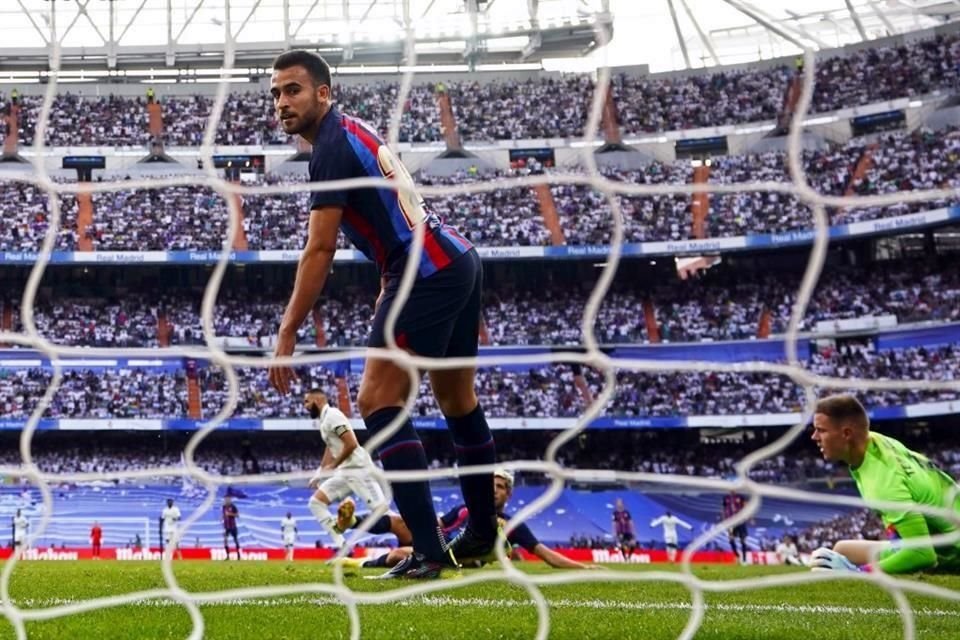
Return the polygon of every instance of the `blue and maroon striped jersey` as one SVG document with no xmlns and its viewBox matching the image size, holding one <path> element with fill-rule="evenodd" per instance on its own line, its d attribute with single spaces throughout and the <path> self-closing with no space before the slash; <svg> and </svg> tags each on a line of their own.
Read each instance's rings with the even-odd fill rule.
<svg viewBox="0 0 960 640">
<path fill-rule="evenodd" d="M 612 513 L 612 518 L 614 525 L 614 533 L 618 535 L 632 534 L 632 530 L 631 526 L 632 518 L 630 513 L 627 509 L 619 510 L 615 509 Z"/>
<path fill-rule="evenodd" d="M 738 494 L 726 494 L 723 498 L 722 502 L 724 519 L 730 518 L 741 511 L 745 504 L 744 498 Z"/>
<path fill-rule="evenodd" d="M 341 228 L 356 248 L 376 263 L 382 275 L 399 277 L 402 273 L 413 239 L 413 229 L 419 224 L 425 224 L 425 243 L 419 266 L 419 275 L 423 278 L 443 269 L 455 259 L 472 248 L 471 243 L 429 211 L 418 194 L 381 188 L 356 188 L 312 192 L 311 209 L 327 206 L 339 206 L 343 208 Z M 363 177 L 385 177 L 413 187 L 413 180 L 396 156 L 370 126 L 331 107 L 322 120 L 314 142 L 309 168 L 311 182 L 329 181 Z"/>
<path fill-rule="evenodd" d="M 238 508 L 233 504 L 228 505 L 224 504 L 222 507 L 222 521 L 225 530 L 237 529 L 237 516 L 239 515 Z"/>
<path fill-rule="evenodd" d="M 465 504 L 460 504 L 439 517 L 445 535 L 453 536 L 464 526 L 469 518 L 469 512 Z M 521 523 L 511 530 L 507 537 L 507 541 L 512 545 L 519 546 L 532 554 L 540 542 L 525 523 Z M 501 512 L 496 515 L 506 523 L 507 518 L 505 514 Z"/>
</svg>

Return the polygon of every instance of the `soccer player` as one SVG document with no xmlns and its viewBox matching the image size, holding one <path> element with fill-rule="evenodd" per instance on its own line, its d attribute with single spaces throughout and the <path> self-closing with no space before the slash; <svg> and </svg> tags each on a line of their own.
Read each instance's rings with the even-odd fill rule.
<svg viewBox="0 0 960 640">
<path fill-rule="evenodd" d="M 182 559 L 182 552 L 178 543 L 171 549 L 172 542 L 181 516 L 179 508 L 175 505 L 173 498 L 168 498 L 166 502 L 167 506 L 162 510 L 161 517 L 161 531 L 164 544 L 164 553 L 171 554 L 176 553 L 178 559 Z"/>
<path fill-rule="evenodd" d="M 224 546 L 227 556 L 228 561 L 230 557 L 229 542 L 229 538 L 232 537 L 234 541 L 238 560 L 240 560 L 240 547 L 238 539 L 238 534 L 237 521 L 239 517 L 239 511 L 236 505 L 234 504 L 230 495 L 225 495 L 222 507 L 222 522 L 224 530 Z"/>
<path fill-rule="evenodd" d="M 96 520 L 91 528 L 90 537 L 92 548 L 92 554 L 93 558 L 98 560 L 100 559 L 102 535 L 102 529 Z"/>
<path fill-rule="evenodd" d="M 878 510 L 891 541 L 842 540 L 835 543 L 832 550 L 824 547 L 816 550 L 810 559 L 813 569 L 842 570 L 880 570 L 894 575 L 933 569 L 952 572 L 960 571 L 960 543 L 935 546 L 929 543 L 910 548 L 903 548 L 897 541 L 928 541 L 931 534 L 948 534 L 957 531 L 957 525 L 945 517 L 925 514 L 909 509 L 912 504 L 946 508 L 960 512 L 960 485 L 923 455 L 910 450 L 897 440 L 871 431 L 867 412 L 854 396 L 836 395 L 819 400 L 814 414 L 812 439 L 818 446 L 825 460 L 846 464 L 862 497 L 868 500 L 902 502 L 903 507 Z"/>
<path fill-rule="evenodd" d="M 328 508 L 332 502 L 343 500 L 353 494 L 360 496 L 371 510 L 386 503 L 382 489 L 375 479 L 368 476 L 334 475 L 321 482 L 320 477 L 326 471 L 344 469 L 361 469 L 371 467 L 372 462 L 368 453 L 359 443 L 348 419 L 340 410 L 329 405 L 327 397 L 321 390 L 313 389 L 306 395 L 304 404 L 314 421 L 314 427 L 318 429 L 325 444 L 325 449 L 320 467 L 308 486 L 315 490 L 308 503 L 309 510 L 331 536 L 334 546 L 339 549 L 346 543 L 341 531 L 337 531 L 336 520 Z"/>
<path fill-rule="evenodd" d="M 275 58 L 270 89 L 283 130 L 314 145 L 308 171 L 312 182 L 375 177 L 392 179 L 403 191 L 382 188 L 336 189 L 313 192 L 307 242 L 300 259 L 293 292 L 282 319 L 274 356 L 293 355 L 297 330 L 319 298 L 336 251 L 338 230 L 342 229 L 353 245 L 377 265 L 381 278 L 381 291 L 376 304 L 368 345 L 375 348 L 386 347 L 385 326 L 418 227 L 424 231 L 424 249 L 416 265 L 417 278 L 395 326 L 398 347 L 426 357 L 472 357 L 477 355 L 483 270 L 477 252 L 469 242 L 426 209 L 423 200 L 412 190 L 413 180 L 394 153 L 369 126 L 334 107 L 329 66 L 319 55 L 295 49 Z M 444 567 L 456 566 L 455 555 L 474 556 L 492 552 L 497 532 L 491 472 L 460 476 L 461 489 L 472 519 L 448 550 L 439 530 L 427 480 L 394 482 L 394 500 L 413 535 L 415 552 L 390 575 L 398 577 L 436 578 Z M 475 367 L 429 371 L 431 387 L 452 434 L 459 467 L 494 464 L 494 440 L 475 392 Z M 400 417 L 412 384 L 407 372 L 389 360 L 372 356 L 366 361 L 357 401 L 362 418 L 373 435 Z M 423 446 L 409 416 L 403 418 L 399 429 L 379 448 L 380 458 L 386 471 L 414 471 L 428 468 Z M 290 367 L 271 367 L 269 380 L 278 391 L 286 394 L 295 375 Z"/>
<path fill-rule="evenodd" d="M 541 559 L 551 567 L 569 569 L 595 569 L 596 565 L 587 565 L 568 558 L 541 543 L 525 523 L 521 523 L 507 535 L 507 542 L 512 546 L 518 546 Z M 505 469 L 497 469 L 494 473 L 494 486 L 495 504 L 498 518 L 504 523 L 507 519 L 504 511 L 511 495 L 514 484 L 514 475 Z M 363 567 L 391 566 L 410 554 L 410 548 L 399 547 L 377 558 L 356 563 Z M 459 523 L 469 522 L 469 510 L 462 504 L 452 508 L 438 519 L 440 524 L 445 530 L 451 530 Z M 487 554 L 474 558 L 469 557 L 457 558 L 466 566 L 478 567 L 497 558 Z"/>
<path fill-rule="evenodd" d="M 285 518 L 281 520 L 280 525 L 283 543 L 285 550 L 285 558 L 287 562 L 292 562 L 294 558 L 294 546 L 298 532 L 296 520 L 292 516 L 291 512 L 287 511 Z"/>
<path fill-rule="evenodd" d="M 27 534 L 29 527 L 29 521 L 22 513 L 21 509 L 17 509 L 16 513 L 12 521 L 14 536 L 14 544 L 15 552 L 19 558 L 27 550 Z"/>
<path fill-rule="evenodd" d="M 789 535 L 785 534 L 782 540 L 777 546 L 775 551 L 780 561 L 785 564 L 793 566 L 801 566 L 803 563 L 799 556 L 798 549 L 794 538 Z"/>
<path fill-rule="evenodd" d="M 748 535 L 748 531 L 745 523 L 741 523 L 728 530 L 728 539 L 732 552 L 737 556 L 737 547 L 736 542 L 739 538 L 740 546 L 739 558 L 741 562 L 745 564 L 747 560 L 747 546 L 746 539 Z M 723 519 L 731 518 L 742 510 L 745 504 L 744 498 L 732 490 L 722 498 Z"/>
<path fill-rule="evenodd" d="M 669 510 L 663 515 L 650 522 L 650 527 L 662 526 L 665 545 L 667 550 L 668 560 L 672 563 L 676 561 L 676 556 L 678 545 L 677 525 L 689 530 L 693 529 L 690 524 L 673 515 Z"/>
<path fill-rule="evenodd" d="M 636 541 L 635 526 L 630 513 L 625 507 L 622 499 L 618 498 L 615 503 L 615 507 L 612 513 L 613 531 L 615 539 L 622 552 L 626 555 L 632 553 L 636 545 Z"/>
</svg>

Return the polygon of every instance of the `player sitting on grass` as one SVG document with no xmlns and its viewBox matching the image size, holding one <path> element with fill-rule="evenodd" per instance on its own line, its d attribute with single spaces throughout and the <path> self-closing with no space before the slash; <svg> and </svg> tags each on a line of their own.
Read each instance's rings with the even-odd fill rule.
<svg viewBox="0 0 960 640">
<path fill-rule="evenodd" d="M 546 546 L 538 540 L 526 524 L 522 523 L 509 532 L 507 539 L 512 551 L 512 546 L 516 545 L 535 555 L 554 568 L 581 569 L 594 569 L 596 565 L 587 565 L 568 558 Z M 494 472 L 494 495 L 497 512 L 502 524 L 506 522 L 504 510 L 512 492 L 514 480 L 513 475 L 505 469 L 499 469 Z M 346 564 L 364 568 L 393 566 L 408 556 L 413 550 L 409 547 L 402 546 L 372 559 L 347 559 Z M 451 509 L 437 520 L 444 530 L 448 530 L 453 522 L 470 521 L 464 517 L 465 505 L 461 504 Z M 494 559 L 487 555 L 479 558 L 458 558 L 465 567 L 478 567 Z M 399 516 L 392 516 L 399 520 Z"/>
<path fill-rule="evenodd" d="M 812 440 L 817 443 L 825 460 L 846 463 L 861 495 L 866 500 L 905 503 L 901 509 L 878 509 L 891 541 L 841 540 L 832 549 L 820 548 L 813 552 L 810 565 L 816 570 L 867 570 L 878 569 L 892 575 L 934 569 L 953 572 L 960 571 L 960 543 L 937 546 L 926 544 L 904 548 L 898 541 L 925 541 L 932 534 L 947 534 L 957 531 L 957 525 L 945 517 L 920 513 L 909 508 L 911 504 L 951 508 L 960 513 L 960 488 L 953 479 L 924 456 L 909 449 L 895 439 L 870 431 L 867 412 L 857 399 L 847 394 L 824 398 L 817 405 L 814 417 Z"/>
</svg>

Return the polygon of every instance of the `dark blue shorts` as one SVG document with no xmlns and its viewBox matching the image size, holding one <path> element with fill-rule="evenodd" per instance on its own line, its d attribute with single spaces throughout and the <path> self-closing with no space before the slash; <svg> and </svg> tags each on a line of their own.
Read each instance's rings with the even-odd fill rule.
<svg viewBox="0 0 960 640">
<path fill-rule="evenodd" d="M 429 357 L 471 357 L 477 355 L 481 308 L 481 299 L 483 275 L 481 261 L 475 249 L 471 249 L 443 269 L 427 277 L 416 280 L 410 295 L 399 316 L 395 331 L 397 345 L 419 355 Z M 395 298 L 399 283 L 399 279 L 388 283 L 383 299 L 375 314 L 368 345 L 379 348 L 386 347 L 384 330 L 387 314 Z"/>
</svg>

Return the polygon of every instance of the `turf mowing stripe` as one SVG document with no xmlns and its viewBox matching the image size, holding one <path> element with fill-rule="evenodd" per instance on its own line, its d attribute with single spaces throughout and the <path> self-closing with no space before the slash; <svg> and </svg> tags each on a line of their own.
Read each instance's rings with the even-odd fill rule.
<svg viewBox="0 0 960 640">
<path fill-rule="evenodd" d="M 828 605 L 801 605 L 729 604 L 719 603 L 706 605 L 706 610 L 740 613 L 765 613 L 851 615 L 883 615 L 900 616 L 900 610 L 893 608 L 836 606 Z M 548 601 L 551 608 L 577 608 L 629 610 L 691 610 L 690 602 L 638 602 L 634 601 L 557 599 Z M 527 600 L 446 597 L 440 596 L 409 599 L 388 604 L 397 606 L 526 608 L 534 606 Z M 231 606 L 278 607 L 298 605 L 343 605 L 337 598 L 297 596 L 293 597 L 213 600 L 209 601 L 197 600 L 201 606 Z M 42 599 L 18 599 L 13 601 L 18 607 L 31 609 L 76 604 L 83 600 L 60 598 Z M 960 609 L 913 608 L 914 615 L 934 617 L 960 617 Z M 163 599 L 133 601 L 129 606 L 152 607 L 183 607 L 179 602 Z"/>
</svg>

